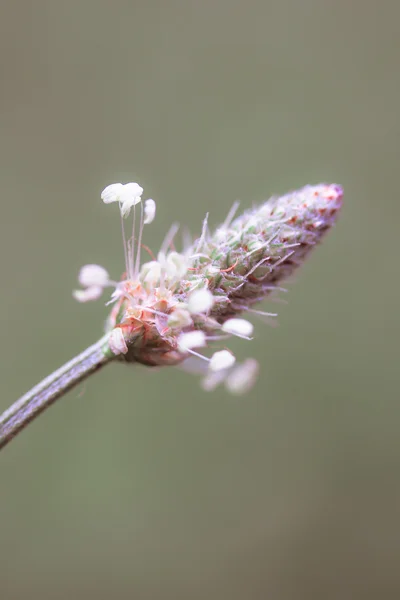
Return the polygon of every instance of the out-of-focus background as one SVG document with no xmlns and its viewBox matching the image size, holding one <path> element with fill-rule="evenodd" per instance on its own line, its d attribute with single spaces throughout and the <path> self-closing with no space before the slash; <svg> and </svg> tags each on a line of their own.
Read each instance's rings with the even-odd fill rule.
<svg viewBox="0 0 400 600">
<path fill-rule="evenodd" d="M 0 574 L 1 600 L 95 598 L 250 600 L 369 599 L 398 597 L 400 536 L 399 274 L 398 256 L 400 116 L 400 3 L 362 0 L 204 0 L 26 1 L 2 3 L 0 18 L 0 169 L 1 175 L 0 272 L 1 349 L 0 406 L 2 410 L 35 383 L 100 336 L 107 311 L 102 302 L 80 306 L 70 297 L 80 265 L 96 261 L 118 277 L 123 269 L 118 209 L 100 203 L 101 188 L 114 181 L 138 180 L 158 204 L 157 220 L 145 232 L 147 244 L 156 250 L 171 223 L 178 220 L 197 232 L 206 211 L 216 226 L 237 198 L 244 207 L 308 183 L 337 182 L 345 187 L 345 204 L 339 224 L 302 270 L 280 312 L 278 329 L 258 322 L 255 341 L 232 343 L 238 357 L 257 356 L 263 367 L 253 392 L 239 399 L 221 391 L 206 395 L 192 376 L 169 369 L 158 371 L 112 365 L 70 394 L 42 416 L 0 454 Z"/>
</svg>

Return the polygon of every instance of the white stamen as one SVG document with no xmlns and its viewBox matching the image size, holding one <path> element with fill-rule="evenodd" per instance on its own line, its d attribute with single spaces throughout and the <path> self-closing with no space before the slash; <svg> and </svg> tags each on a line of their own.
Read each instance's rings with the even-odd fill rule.
<svg viewBox="0 0 400 600">
<path fill-rule="evenodd" d="M 248 311 L 254 314 L 267 317 L 277 317 L 278 315 L 278 313 L 273 313 L 249 308 Z"/>
<path fill-rule="evenodd" d="M 188 305 L 188 309 L 191 314 L 195 314 L 204 313 L 208 312 L 214 304 L 214 299 L 213 295 L 209 290 L 205 289 L 200 289 L 191 293 L 189 298 Z"/>
<path fill-rule="evenodd" d="M 232 372 L 229 373 L 225 380 L 225 386 L 231 393 L 238 394 L 242 394 L 250 390 L 256 380 L 259 369 L 259 363 L 254 359 L 250 358 L 234 368 Z"/>
<path fill-rule="evenodd" d="M 273 327 L 276 327 L 278 324 L 275 319 L 278 315 L 278 313 L 272 313 L 254 309 L 250 308 L 246 306 L 238 305 L 235 304 L 235 308 L 236 308 L 242 311 L 246 311 L 257 316 L 261 321 L 268 324 Z"/>
<path fill-rule="evenodd" d="M 195 375 L 200 375 L 205 376 L 206 373 L 208 373 L 208 362 L 204 360 L 204 356 L 200 357 L 193 355 L 191 355 L 178 365 L 178 368 L 188 373 Z"/>
<path fill-rule="evenodd" d="M 136 259 L 134 263 L 134 252 L 132 258 L 132 266 L 135 265 L 131 275 L 131 279 L 136 279 L 140 269 L 141 249 L 141 243 L 144 225 L 144 218 L 143 203 L 141 203 L 141 212 L 139 228 L 139 233 L 137 243 Z M 134 239 L 135 229 L 135 207 L 134 209 L 134 213 L 133 228 L 132 239 Z"/>
<path fill-rule="evenodd" d="M 109 274 L 104 268 L 99 265 L 93 264 L 89 264 L 82 267 L 79 273 L 78 279 L 80 284 L 84 287 L 89 287 L 96 286 L 105 287 L 109 282 Z"/>
<path fill-rule="evenodd" d="M 134 182 L 131 182 L 126 184 L 118 183 L 112 184 L 106 187 L 101 194 L 101 198 L 105 204 L 115 202 L 119 202 L 121 214 L 124 218 L 128 216 L 131 208 L 137 203 L 141 202 L 141 196 L 143 192 L 143 188 L 138 184 Z"/>
<path fill-rule="evenodd" d="M 222 350 L 214 353 L 210 359 L 209 368 L 212 371 L 218 371 L 227 369 L 233 366 L 236 360 L 233 354 L 227 350 Z"/>
<path fill-rule="evenodd" d="M 109 185 L 103 190 L 101 194 L 101 198 L 105 204 L 111 203 L 119 201 L 119 198 L 123 188 L 123 183 L 115 183 Z"/>
<path fill-rule="evenodd" d="M 247 312 L 261 316 L 270 317 L 277 317 L 279 313 L 273 313 L 255 309 L 248 307 L 244 305 L 237 304 L 235 303 L 234 307 L 242 311 L 247 311 Z"/>
<path fill-rule="evenodd" d="M 73 290 L 73 297 L 79 302 L 83 303 L 97 300 L 102 295 L 103 291 L 103 287 L 97 286 L 91 286 L 83 290 Z"/>
<path fill-rule="evenodd" d="M 185 333 L 180 336 L 178 340 L 178 347 L 181 352 L 188 352 L 193 348 L 204 347 L 206 344 L 206 337 L 204 332 L 200 331 L 193 331 L 191 332 Z"/>
<path fill-rule="evenodd" d="M 226 372 L 222 370 L 220 371 L 209 371 L 206 376 L 202 379 L 201 384 L 203 390 L 208 392 L 212 391 L 225 380 L 226 376 Z"/>
<path fill-rule="evenodd" d="M 252 334 L 254 329 L 252 323 L 244 319 L 238 318 L 231 318 L 226 321 L 222 326 L 222 330 L 227 333 L 229 333 L 241 337 L 249 338 Z"/>
<path fill-rule="evenodd" d="M 144 224 L 148 224 L 152 222 L 154 220 L 156 212 L 156 204 L 154 200 L 152 199 L 148 199 L 145 201 L 144 208 Z"/>
<path fill-rule="evenodd" d="M 128 216 L 132 207 L 141 202 L 141 196 L 143 192 L 143 188 L 136 183 L 132 182 L 124 185 L 119 199 L 120 203 L 120 208 L 122 217 L 125 218 Z"/>
<path fill-rule="evenodd" d="M 124 337 L 121 328 L 116 327 L 112 330 L 110 334 L 109 341 L 109 346 L 112 351 L 115 355 L 121 354 L 125 354 L 129 351 Z"/>
</svg>

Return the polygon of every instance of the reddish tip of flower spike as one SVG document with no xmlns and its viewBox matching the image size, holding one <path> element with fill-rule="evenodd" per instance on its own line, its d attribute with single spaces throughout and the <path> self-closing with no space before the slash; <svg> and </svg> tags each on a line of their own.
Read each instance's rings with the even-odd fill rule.
<svg viewBox="0 0 400 600">
<path fill-rule="evenodd" d="M 317 185 L 316 195 L 320 195 L 329 201 L 336 202 L 341 202 L 343 195 L 343 188 L 337 184 L 329 184 L 321 186 L 320 192 Z M 319 194 L 318 193 L 319 190 Z"/>
<path fill-rule="evenodd" d="M 293 215 L 290 221 L 292 225 L 296 224 L 301 218 L 304 224 L 307 228 L 320 229 L 325 226 L 330 227 L 336 219 L 337 213 L 341 209 L 343 197 L 343 191 L 342 187 L 336 184 L 319 184 L 312 186 L 306 186 L 297 192 L 287 195 L 286 198 L 290 198 L 294 201 L 292 206 L 295 207 L 296 203 L 300 210 L 297 214 Z M 295 201 L 294 196 L 298 196 Z M 319 220 L 314 218 L 318 216 Z"/>
<path fill-rule="evenodd" d="M 319 214 L 324 215 L 326 211 L 332 218 L 337 212 L 341 208 L 343 199 L 343 188 L 335 183 L 330 185 L 321 186 L 319 196 L 322 201 L 319 210 Z"/>
<path fill-rule="evenodd" d="M 343 196 L 343 188 L 337 184 L 319 184 L 315 185 L 310 185 L 306 186 L 296 193 L 302 193 L 304 196 L 309 194 L 315 198 L 319 198 L 322 200 L 335 203 L 341 201 Z"/>
</svg>

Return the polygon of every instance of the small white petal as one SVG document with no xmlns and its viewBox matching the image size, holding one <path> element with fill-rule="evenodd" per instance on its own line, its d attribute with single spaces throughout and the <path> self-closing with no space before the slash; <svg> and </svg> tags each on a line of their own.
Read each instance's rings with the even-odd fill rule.
<svg viewBox="0 0 400 600">
<path fill-rule="evenodd" d="M 196 290 L 190 294 L 188 302 L 188 309 L 190 313 L 195 314 L 204 313 L 208 311 L 212 307 L 214 303 L 214 299 L 213 295 L 209 290 L 205 289 Z"/>
<path fill-rule="evenodd" d="M 222 326 L 222 329 L 224 332 L 239 336 L 240 337 L 250 337 L 253 332 L 253 325 L 248 321 L 244 319 L 238 318 L 228 319 Z"/>
<path fill-rule="evenodd" d="M 103 292 L 103 288 L 98 286 L 91 286 L 84 290 L 77 290 L 73 291 L 73 297 L 79 302 L 83 303 L 96 300 L 101 296 Z"/>
<path fill-rule="evenodd" d="M 222 350 L 214 353 L 210 359 L 209 368 L 212 371 L 218 371 L 226 369 L 232 367 L 236 360 L 233 354 L 227 350 Z"/>
<path fill-rule="evenodd" d="M 109 341 L 109 346 L 112 351 L 116 355 L 121 354 L 125 354 L 129 351 L 124 337 L 121 328 L 116 327 L 118 328 L 114 328 L 110 334 Z"/>
<path fill-rule="evenodd" d="M 250 390 L 256 380 L 259 369 L 259 363 L 254 359 L 248 359 L 233 369 L 227 376 L 225 380 L 225 386 L 231 393 L 238 394 L 242 394 Z"/>
<path fill-rule="evenodd" d="M 109 280 L 109 274 L 104 268 L 99 265 L 93 264 L 89 264 L 82 267 L 79 273 L 78 279 L 80 284 L 84 287 L 100 286 L 102 287 L 106 286 Z"/>
<path fill-rule="evenodd" d="M 154 220 L 156 212 L 156 204 L 154 200 L 152 199 L 148 199 L 145 201 L 144 208 L 144 224 L 148 224 L 152 222 Z"/>
<path fill-rule="evenodd" d="M 202 347 L 206 345 L 206 337 L 204 332 L 200 331 L 194 331 L 185 333 L 180 336 L 178 340 L 178 347 L 181 352 L 186 352 L 191 349 L 194 348 Z"/>
<path fill-rule="evenodd" d="M 109 185 L 103 190 L 101 194 L 101 198 L 105 204 L 119 201 L 120 195 L 124 186 L 122 183 L 115 183 Z"/>
</svg>

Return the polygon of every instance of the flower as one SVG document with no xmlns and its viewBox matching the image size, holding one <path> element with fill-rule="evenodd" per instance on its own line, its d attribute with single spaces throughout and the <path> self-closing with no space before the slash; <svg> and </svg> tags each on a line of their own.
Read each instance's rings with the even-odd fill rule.
<svg viewBox="0 0 400 600">
<path fill-rule="evenodd" d="M 246 317 L 254 316 L 272 318 L 276 314 L 254 309 L 253 305 L 283 290 L 281 282 L 303 263 L 310 252 L 334 224 L 341 207 L 343 192 L 336 184 L 320 184 L 306 187 L 273 199 L 234 218 L 239 205 L 235 203 L 224 222 L 214 233 L 210 232 L 206 215 L 199 239 L 192 241 L 187 239 L 181 252 L 174 249 L 178 226 L 174 224 L 167 234 L 158 254 L 149 261 L 141 264 L 142 242 L 144 227 L 152 223 L 156 214 L 156 203 L 150 198 L 141 203 L 143 188 L 137 183 L 115 183 L 105 188 L 101 195 L 104 204 L 118 202 L 120 208 L 125 262 L 125 272 L 120 282 L 112 281 L 104 267 L 92 264 L 82 268 L 78 278 L 83 289 L 74 292 L 74 297 L 81 302 L 98 299 L 106 287 L 112 288 L 110 301 L 113 305 L 107 324 L 110 351 L 120 360 L 154 366 L 177 365 L 203 375 L 202 388 L 211 391 L 221 384 L 233 394 L 246 393 L 255 382 L 259 369 L 258 361 L 250 358 L 238 364 L 233 354 L 226 348 L 211 350 L 213 346 L 234 336 L 251 341 L 255 327 Z M 132 230 L 126 232 L 126 219 L 134 208 Z M 135 206 L 140 203 L 140 218 L 135 218 Z"/>
</svg>

